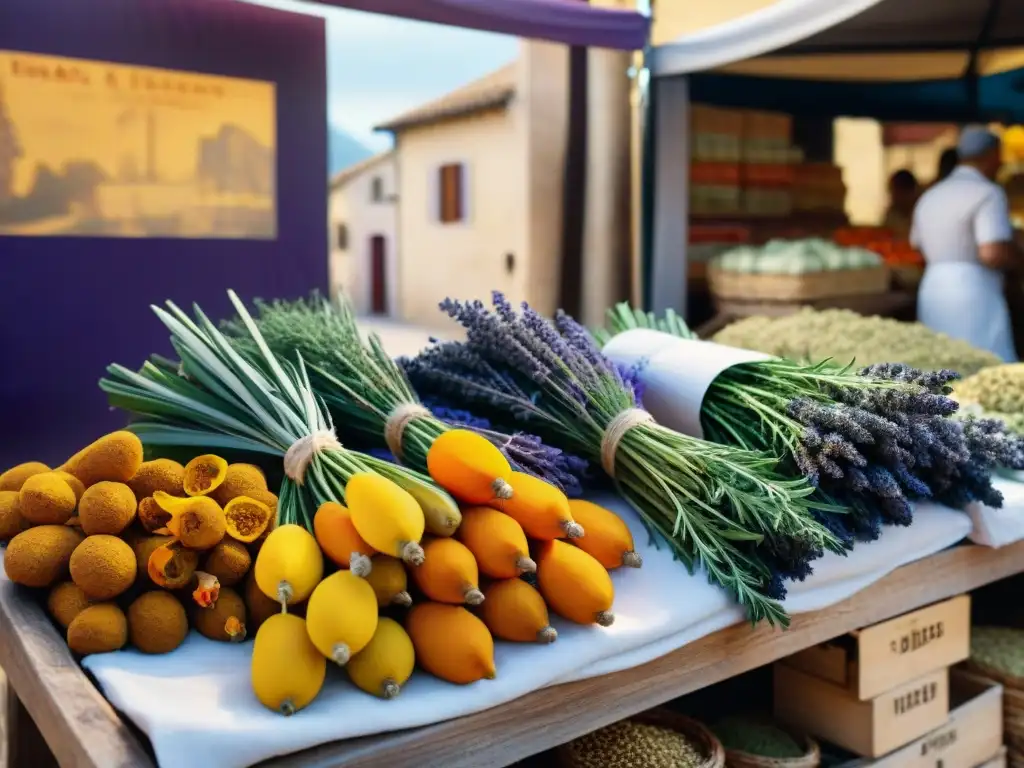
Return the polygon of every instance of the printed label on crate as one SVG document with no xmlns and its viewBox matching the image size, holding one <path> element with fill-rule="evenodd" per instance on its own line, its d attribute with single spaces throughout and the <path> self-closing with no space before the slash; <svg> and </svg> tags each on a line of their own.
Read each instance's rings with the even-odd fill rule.
<svg viewBox="0 0 1024 768">
<path fill-rule="evenodd" d="M 892 703 L 894 716 L 902 716 L 934 701 L 939 693 L 938 684 L 933 681 L 920 686 L 904 693 L 894 699 Z"/>
<path fill-rule="evenodd" d="M 925 647 L 930 643 L 936 640 L 942 639 L 945 635 L 944 621 L 940 620 L 933 624 L 913 630 L 898 638 L 893 639 L 890 644 L 891 652 L 900 655 L 918 650 Z"/>
</svg>

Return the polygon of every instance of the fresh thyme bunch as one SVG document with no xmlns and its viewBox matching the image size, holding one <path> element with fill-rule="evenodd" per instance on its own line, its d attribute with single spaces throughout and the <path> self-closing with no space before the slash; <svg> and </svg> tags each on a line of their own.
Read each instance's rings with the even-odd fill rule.
<svg viewBox="0 0 1024 768">
<path fill-rule="evenodd" d="M 722 372 L 710 386 L 700 407 L 703 431 L 711 440 L 788 457 L 803 475 L 828 498 L 850 509 L 849 515 L 822 515 L 822 521 L 847 544 L 877 538 L 883 524 L 910 525 L 913 516 L 912 501 L 930 499 L 959 508 L 974 500 L 1001 507 L 1002 497 L 990 484 L 993 466 L 1015 468 L 1024 464 L 1024 441 L 1006 431 L 998 422 L 969 419 L 962 422 L 949 418 L 959 407 L 949 396 L 955 371 L 924 372 L 903 364 L 881 363 L 858 370 L 824 361 L 813 366 L 777 359 L 739 364 Z M 675 315 L 661 320 L 621 305 L 609 313 L 609 330 L 616 333 L 634 328 L 655 328 L 690 340 L 694 336 Z"/>
<path fill-rule="evenodd" d="M 388 450 L 397 461 L 421 473 L 427 472 L 426 455 L 435 438 L 453 426 L 467 427 L 491 441 L 517 469 L 554 484 L 570 495 L 580 494 L 579 479 L 585 469 L 585 462 L 541 442 L 537 437 L 523 433 L 504 434 L 486 424 L 461 423 L 423 406 L 398 365 L 391 359 L 374 333 L 364 342 L 351 306 L 342 300 L 337 305 L 315 295 L 308 300 L 264 302 L 257 300 L 255 324 L 269 348 L 280 356 L 302 355 L 314 388 L 330 410 L 343 435 L 371 448 Z M 221 326 L 236 347 L 251 353 L 254 346 L 244 322 L 237 317 Z M 377 468 L 388 473 L 387 466 Z"/>
<path fill-rule="evenodd" d="M 493 312 L 479 302 L 444 301 L 440 307 L 467 329 L 467 341 L 435 344 L 415 358 L 402 361 L 411 382 L 422 395 L 485 409 L 489 418 L 502 423 L 522 423 L 545 440 L 600 464 L 652 531 L 657 532 L 689 568 L 704 567 L 710 580 L 728 589 L 754 621 L 765 619 L 787 625 L 788 617 L 772 595 L 780 589 L 757 544 L 767 539 L 785 542 L 818 555 L 825 549 L 842 549 L 832 534 L 813 518 L 812 488 L 802 479 L 785 478 L 775 471 L 776 460 L 767 455 L 700 441 L 658 425 L 639 406 L 635 379 L 623 374 L 599 352 L 587 330 L 561 312 L 552 323 L 524 304 L 518 314 L 501 293 L 493 294 Z"/>
</svg>

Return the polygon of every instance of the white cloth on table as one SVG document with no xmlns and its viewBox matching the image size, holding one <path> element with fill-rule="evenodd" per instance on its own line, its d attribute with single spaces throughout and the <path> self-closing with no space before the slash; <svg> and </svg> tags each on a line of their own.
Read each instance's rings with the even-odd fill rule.
<svg viewBox="0 0 1024 768">
<path fill-rule="evenodd" d="M 703 574 L 689 575 L 664 546 L 655 550 L 637 516 L 617 497 L 594 498 L 623 516 L 632 529 L 644 567 L 614 571 L 616 620 L 612 628 L 580 627 L 552 617 L 560 638 L 550 646 L 496 643 L 497 679 L 463 687 L 449 684 L 418 672 L 394 701 L 380 701 L 353 688 L 340 670 L 330 669 L 325 689 L 311 706 L 288 719 L 264 709 L 251 693 L 249 671 L 251 644 L 219 644 L 192 633 L 184 645 L 171 654 L 149 657 L 130 649 L 86 658 L 84 663 L 113 705 L 148 735 L 162 768 L 237 768 L 330 741 L 426 725 L 488 709 L 549 685 L 605 674 L 643 664 L 720 629 L 743 620 L 743 616 L 721 589 L 708 583 Z M 912 528 L 887 528 L 879 541 L 861 546 L 847 558 L 828 556 L 815 563 L 815 574 L 803 583 L 791 585 L 786 607 L 793 614 L 819 609 L 843 600 L 898 567 L 948 547 L 968 535 L 971 523 L 965 514 L 925 504 L 917 510 Z"/>
<path fill-rule="evenodd" d="M 1005 546 L 1024 539 L 1024 472 L 1008 472 L 993 478 L 993 486 L 1003 494 L 1003 506 L 999 508 L 988 507 L 976 502 L 969 505 L 967 511 L 972 521 L 972 531 L 969 538 L 975 543 L 995 548 Z"/>
<path fill-rule="evenodd" d="M 977 259 L 978 245 L 1013 241 L 1013 230 L 1006 194 L 1002 188 L 971 167 L 959 166 L 949 177 L 931 188 L 920 199 L 915 209 L 911 239 L 924 255 L 926 268 L 918 293 L 918 320 L 930 328 L 994 353 L 1007 362 L 1016 360 L 1011 319 L 1003 290 L 1003 275 L 982 265 Z"/>
</svg>

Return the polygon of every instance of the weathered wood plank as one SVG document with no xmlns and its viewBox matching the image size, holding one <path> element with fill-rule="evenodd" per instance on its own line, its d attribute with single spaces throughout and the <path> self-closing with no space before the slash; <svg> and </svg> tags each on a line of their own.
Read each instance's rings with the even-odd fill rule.
<svg viewBox="0 0 1024 768">
<path fill-rule="evenodd" d="M 613 722 L 768 663 L 844 633 L 973 589 L 1024 571 L 1024 542 L 996 550 L 974 546 L 958 547 L 903 567 L 842 603 L 825 610 L 795 617 L 788 632 L 774 632 L 763 626 L 753 631 L 747 624 L 730 627 L 644 665 L 597 678 L 541 690 L 504 705 L 466 717 L 418 729 L 324 745 L 263 763 L 269 768 L 312 768 L 443 765 L 447 768 L 477 768 L 481 765 L 505 766 Z M 6 670 L 11 684 L 61 765 L 67 768 L 153 768 L 147 751 L 79 667 L 38 604 L 26 593 L 5 582 L 0 585 L 0 665 Z"/>
<path fill-rule="evenodd" d="M 69 768 L 151 768 L 154 764 L 143 747 L 84 673 L 46 615 L 30 593 L 5 580 L 0 585 L 0 661 L 15 695 L 8 698 L 8 707 L 15 710 L 19 729 L 26 727 L 23 712 L 11 703 L 19 700 L 36 725 L 59 764 Z M 16 734 L 9 731 L 5 734 L 10 749 L 17 743 Z M 45 768 L 45 762 L 30 762 L 32 768 Z M 12 767 L 18 764 L 13 758 L 10 763 Z M 9 711 L 7 725 L 12 723 Z"/>
</svg>

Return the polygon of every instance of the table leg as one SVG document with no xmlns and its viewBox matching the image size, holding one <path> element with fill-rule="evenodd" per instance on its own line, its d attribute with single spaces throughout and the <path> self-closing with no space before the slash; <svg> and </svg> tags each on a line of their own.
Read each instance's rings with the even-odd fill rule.
<svg viewBox="0 0 1024 768">
<path fill-rule="evenodd" d="M 58 764 L 33 720 L 21 702 L 13 687 L 7 682 L 4 719 L 4 740 L 6 747 L 6 768 L 58 768 Z"/>
</svg>

